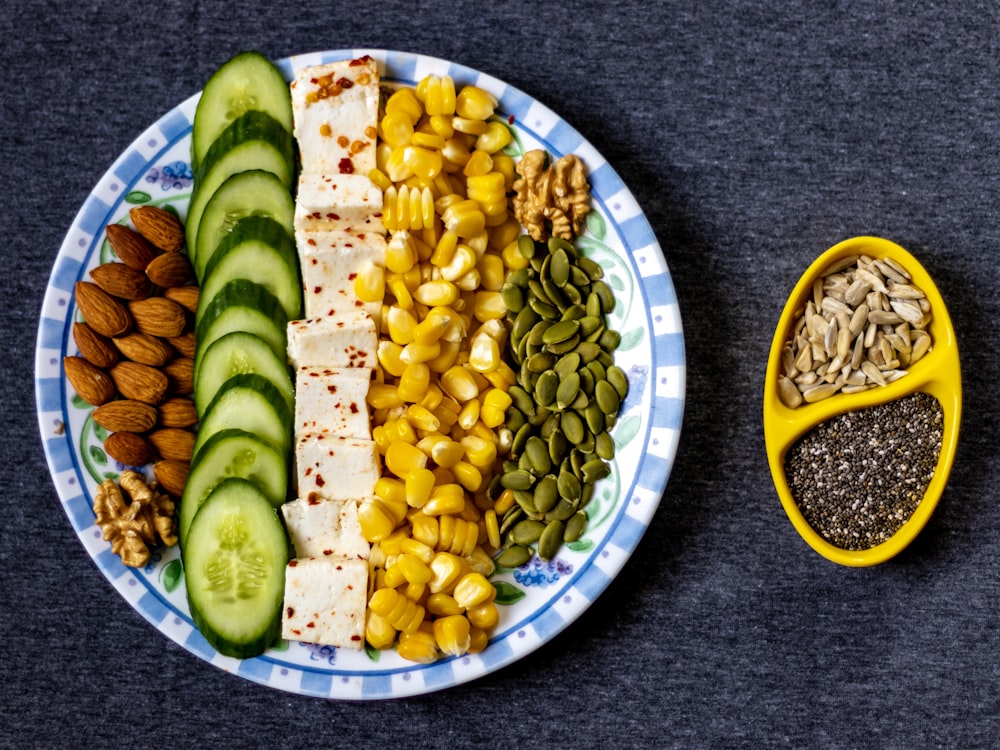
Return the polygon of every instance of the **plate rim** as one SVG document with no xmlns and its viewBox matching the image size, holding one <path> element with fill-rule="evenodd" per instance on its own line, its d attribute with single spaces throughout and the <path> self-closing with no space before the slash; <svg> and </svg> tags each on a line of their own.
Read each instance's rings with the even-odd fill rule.
<svg viewBox="0 0 1000 750">
<path fill-rule="evenodd" d="M 316 680 L 326 685 L 325 690 L 320 684 L 305 686 L 301 680 L 297 688 L 290 684 L 277 684 L 271 675 L 245 665 L 263 659 L 239 660 L 208 653 L 202 648 L 194 648 L 190 640 L 184 641 L 163 629 L 163 620 L 155 620 L 151 612 L 140 603 L 142 596 L 130 596 L 129 586 L 140 589 L 129 579 L 137 574 L 118 563 L 118 571 L 115 567 L 116 559 L 101 561 L 100 556 L 114 557 L 103 540 L 94 540 L 90 545 L 84 537 L 84 530 L 93 531 L 93 527 L 80 527 L 67 505 L 72 501 L 86 500 L 86 481 L 79 469 L 74 453 L 71 468 L 62 466 L 60 457 L 54 449 L 50 432 L 54 426 L 45 420 L 56 410 L 43 408 L 51 398 L 51 388 L 59 389 L 60 414 L 66 415 L 66 405 L 63 393 L 62 378 L 43 377 L 43 373 L 53 368 L 53 351 L 58 355 L 57 369 L 61 372 L 61 357 L 68 353 L 67 346 L 73 313 L 72 292 L 56 287 L 56 279 L 62 265 L 74 256 L 73 240 L 74 230 L 80 227 L 86 216 L 105 205 L 108 218 L 124 200 L 127 190 L 122 190 L 118 199 L 111 205 L 106 205 L 97 196 L 102 185 L 125 168 L 144 140 L 149 143 L 152 133 L 162 133 L 165 122 L 190 112 L 189 121 L 193 116 L 194 107 L 202 92 L 195 93 L 171 108 L 138 135 L 112 163 L 92 188 L 74 217 L 54 260 L 40 312 L 35 347 L 35 385 L 36 414 L 49 474 L 71 526 L 87 552 L 102 574 L 132 607 L 161 633 L 188 651 L 215 666 L 271 688 L 312 697 L 341 700 L 374 700 L 413 696 L 437 691 L 463 684 L 499 670 L 524 657 L 554 638 L 587 610 L 619 574 L 645 534 L 662 499 L 676 458 L 686 398 L 686 353 L 679 306 L 664 252 L 646 216 L 634 196 L 611 165 L 571 124 L 540 101 L 498 78 L 463 64 L 424 54 L 384 49 L 358 48 L 319 51 L 293 55 L 273 60 L 287 79 L 294 70 L 304 65 L 370 54 L 378 61 L 383 72 L 389 65 L 393 66 L 386 78 L 391 81 L 413 82 L 420 78 L 401 76 L 404 69 L 423 75 L 421 68 L 458 72 L 456 79 L 502 91 L 501 102 L 515 101 L 537 116 L 547 118 L 553 124 L 544 136 L 534 131 L 519 118 L 515 119 L 553 153 L 567 153 L 558 147 L 558 141 L 575 142 L 574 152 L 582 148 L 598 157 L 610 183 L 620 188 L 611 198 L 630 203 L 627 207 L 636 211 L 628 218 L 638 223 L 636 231 L 645 229 L 646 245 L 633 248 L 616 220 L 611 222 L 620 238 L 620 250 L 639 289 L 639 299 L 645 308 L 651 357 L 649 379 L 646 385 L 649 390 L 649 409 L 641 413 L 646 420 L 642 445 L 648 458 L 654 426 L 660 439 L 665 439 L 662 472 L 655 471 L 646 481 L 652 480 L 653 487 L 638 484 L 647 458 L 640 459 L 628 490 L 639 489 L 656 497 L 645 498 L 641 510 L 645 517 L 631 518 L 638 526 L 628 544 L 608 565 L 607 572 L 589 587 L 587 594 L 579 594 L 584 601 L 569 608 L 568 614 L 519 650 L 509 646 L 504 653 L 490 655 L 491 661 L 487 662 L 484 655 L 489 653 L 489 648 L 475 659 L 470 656 L 445 658 L 430 665 L 415 665 L 403 671 L 391 668 L 353 671 L 319 669 L 315 673 L 329 675 L 329 681 Z M 623 508 L 615 514 L 614 526 L 603 539 L 600 545 L 585 558 L 571 576 L 561 581 L 554 596 L 548 596 L 542 608 L 534 610 L 529 617 L 519 620 L 506 629 L 492 634 L 491 641 L 505 644 L 517 630 L 524 631 L 526 624 L 547 613 L 568 591 L 575 590 L 575 583 L 596 565 L 597 552 L 607 552 L 617 526 L 625 519 L 632 497 L 626 497 L 626 485 L 623 481 L 622 494 L 615 502 Z M 649 290 L 644 282 L 635 253 L 643 250 L 653 253 L 653 257 L 643 257 L 641 261 L 654 263 L 651 275 L 664 283 L 657 296 L 659 315 L 665 319 L 655 318 L 649 303 Z M 656 344 L 660 335 L 669 336 L 673 350 L 671 354 L 673 361 L 662 363 L 662 367 L 670 369 L 671 383 L 668 396 L 660 394 L 660 373 L 654 368 L 658 353 L 662 354 Z M 190 133 L 190 121 L 185 128 L 181 127 L 180 133 L 167 140 L 156 153 L 162 155 Z M 303 679 L 308 676 L 307 670 L 298 664 L 282 664 L 272 656 L 270 660 L 275 668 L 302 673 Z M 93 253 L 92 249 L 83 253 L 83 260 L 74 276 L 71 268 L 65 272 L 75 280 L 82 278 L 86 270 L 86 261 Z M 52 347 L 53 330 L 61 327 L 60 347 Z M 62 318 L 52 318 L 45 314 L 55 308 L 65 310 Z M 136 179 L 156 161 L 151 156 L 137 173 Z M 610 219 L 613 213 L 607 202 L 601 201 L 602 212 Z M 335 676 L 340 676 L 346 687 L 342 693 L 336 690 Z M 100 232 L 92 236 L 87 247 L 99 242 Z M 479 662 L 470 669 L 454 668 L 456 664 L 467 665 Z M 556 141 L 550 142 L 546 136 L 556 129 Z M 61 293 L 70 297 L 63 304 L 57 299 Z M 59 441 L 71 443 L 70 437 L 54 436 Z M 412 674 L 420 672 L 423 680 L 411 680 Z M 348 682 L 358 680 L 366 684 L 347 686 Z M 172 123 L 171 127 L 177 128 L 181 123 Z M 596 200 L 598 195 L 596 191 L 591 196 Z M 508 114 L 507 109 L 500 107 L 503 113 Z M 401 674 L 403 679 L 391 679 Z M 76 474 L 65 476 L 70 470 Z M 658 326 L 662 334 L 656 333 Z M 658 414 L 662 410 L 669 413 Z"/>
</svg>

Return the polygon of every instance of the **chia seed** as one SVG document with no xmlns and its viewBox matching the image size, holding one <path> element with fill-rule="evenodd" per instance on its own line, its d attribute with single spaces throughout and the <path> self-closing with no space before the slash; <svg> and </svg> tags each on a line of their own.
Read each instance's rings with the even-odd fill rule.
<svg viewBox="0 0 1000 750">
<path fill-rule="evenodd" d="M 829 543 L 846 550 L 868 549 L 888 540 L 911 516 L 922 499 L 934 473 L 942 445 L 943 409 L 936 399 L 928 394 L 918 392 L 884 404 L 846 413 L 819 424 L 794 444 L 786 455 L 785 470 L 792 496 L 807 522 Z"/>
</svg>

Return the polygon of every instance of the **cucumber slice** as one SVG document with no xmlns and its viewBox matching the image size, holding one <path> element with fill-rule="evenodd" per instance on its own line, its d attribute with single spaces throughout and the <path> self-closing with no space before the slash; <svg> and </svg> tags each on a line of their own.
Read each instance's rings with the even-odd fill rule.
<svg viewBox="0 0 1000 750">
<path fill-rule="evenodd" d="M 285 454 L 290 454 L 292 437 L 292 414 L 281 391 L 266 377 L 253 373 L 236 375 L 224 382 L 201 418 L 192 454 L 197 457 L 201 448 L 214 434 L 230 429 L 239 429 L 262 437 L 273 443 Z"/>
<path fill-rule="evenodd" d="M 247 51 L 237 54 L 219 67 L 206 83 L 196 108 L 192 130 L 192 166 L 196 169 L 203 161 L 210 147 L 232 121 L 248 111 L 257 110 L 265 112 L 275 119 L 291 134 L 293 127 L 293 117 L 289 85 L 276 66 L 259 52 Z"/>
<path fill-rule="evenodd" d="M 215 487 L 228 477 L 245 478 L 262 492 L 275 508 L 286 500 L 288 492 L 288 456 L 268 440 L 241 430 L 232 429 L 219 432 L 206 441 L 193 461 L 181 501 L 178 517 L 178 537 L 183 550 L 190 526 L 198 510 Z"/>
<path fill-rule="evenodd" d="M 287 539 L 277 511 L 260 491 L 245 479 L 230 478 L 220 483 L 211 493 L 199 510 L 190 528 L 184 562 L 189 607 L 195 624 L 209 643 L 222 654 L 238 658 L 247 658 L 259 655 L 279 637 L 286 565 L 289 558 Z"/>
<path fill-rule="evenodd" d="M 199 378 L 200 367 L 209 346 L 230 332 L 242 331 L 256 335 L 265 341 L 280 359 L 287 360 L 287 316 L 277 299 L 263 286 L 245 279 L 234 279 L 223 286 L 210 299 L 202 293 L 196 315 L 195 329 L 197 345 L 195 357 L 195 378 Z"/>
<path fill-rule="evenodd" d="M 302 317 L 303 301 L 296 247 L 292 236 L 274 219 L 263 216 L 248 216 L 237 223 L 231 232 L 221 240 L 205 267 L 201 293 L 210 299 L 228 282 L 237 278 L 244 278 L 264 286 L 278 299 L 289 321 Z"/>
<path fill-rule="evenodd" d="M 259 169 L 251 169 L 233 175 L 224 181 L 209 199 L 201 215 L 195 243 L 191 245 L 191 233 L 187 238 L 189 255 L 195 247 L 193 256 L 196 272 L 199 267 L 204 271 L 209 259 L 225 235 L 229 234 L 240 219 L 254 215 L 271 217 L 281 225 L 291 237 L 293 231 L 294 203 L 290 190 L 274 173 Z"/>
<path fill-rule="evenodd" d="M 199 225 L 205 206 L 217 189 L 230 176 L 248 170 L 264 170 L 274 173 L 290 192 L 294 175 L 294 150 L 292 137 L 275 119 L 264 113 L 251 111 L 234 120 L 211 146 L 200 168 L 195 174 L 194 190 L 189 205 L 186 221 L 186 237 L 190 254 L 197 258 L 200 248 L 196 245 Z"/>
<path fill-rule="evenodd" d="M 234 375 L 254 373 L 264 376 L 275 386 L 284 398 L 289 410 L 294 410 L 294 389 L 289 368 L 284 357 L 279 358 L 269 344 L 259 336 L 239 329 L 227 334 L 216 340 L 204 351 L 202 367 L 198 368 L 194 380 L 194 398 L 199 414 L 204 414 L 223 384 Z"/>
</svg>

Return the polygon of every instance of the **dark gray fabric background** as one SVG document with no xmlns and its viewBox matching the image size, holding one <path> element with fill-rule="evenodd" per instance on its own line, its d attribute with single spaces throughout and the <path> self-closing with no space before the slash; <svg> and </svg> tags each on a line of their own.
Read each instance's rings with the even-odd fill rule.
<svg viewBox="0 0 1000 750">
<path fill-rule="evenodd" d="M 5 262 L 0 277 L 0 747 L 687 747 L 902 748 L 995 746 L 999 737 L 1000 494 L 997 443 L 1000 137 L 1000 11 L 990 2 L 772 2 L 406 3 L 239 3 L 26 0 L 0 9 L 0 222 Z M 34 411 L 32 352 L 43 291 L 64 233 L 98 177 L 144 128 L 200 88 L 214 68 L 240 48 L 258 48 L 270 56 L 353 46 L 384 47 L 449 58 L 506 80 L 549 105 L 598 147 L 630 186 L 660 238 L 675 283 L 685 327 L 689 388 L 681 444 L 665 496 L 646 536 L 618 579 L 583 617 L 529 658 L 473 683 L 425 697 L 374 704 L 327 702 L 277 692 L 223 673 L 159 635 L 106 582 L 74 536 L 48 476 Z M 814 554 L 791 529 L 773 489 L 764 455 L 760 412 L 765 356 L 785 295 L 814 256 L 843 238 L 866 233 L 886 236 L 913 251 L 935 277 L 959 332 L 966 405 L 957 460 L 947 491 L 928 528 L 904 554 L 877 569 L 841 569 Z"/>
</svg>

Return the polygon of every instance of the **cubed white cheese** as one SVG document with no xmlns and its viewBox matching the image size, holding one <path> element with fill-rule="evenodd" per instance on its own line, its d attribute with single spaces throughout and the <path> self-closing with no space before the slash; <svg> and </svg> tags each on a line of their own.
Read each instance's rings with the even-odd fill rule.
<svg viewBox="0 0 1000 750">
<path fill-rule="evenodd" d="M 297 497 L 310 497 L 314 492 L 317 497 L 337 500 L 365 497 L 373 494 L 376 483 L 380 475 L 380 466 L 377 445 L 373 440 L 339 437 L 323 433 L 297 435 L 295 454 Z"/>
<path fill-rule="evenodd" d="M 383 192 L 366 174 L 331 174 L 302 171 L 298 181 L 294 219 L 295 232 L 305 232 L 340 230 L 356 234 L 384 234 L 385 230 L 382 219 L 383 203 Z"/>
<path fill-rule="evenodd" d="M 354 649 L 363 647 L 367 591 L 368 567 L 365 560 L 327 557 L 308 557 L 291 560 L 286 567 L 284 603 L 282 621 L 282 635 L 283 639 Z"/>
<path fill-rule="evenodd" d="M 341 311 L 334 311 L 323 317 L 290 321 L 287 327 L 287 353 L 289 361 L 295 369 L 307 366 L 372 368 L 376 363 L 378 339 L 375 321 L 363 308 L 349 308 Z"/>
<path fill-rule="evenodd" d="M 295 430 L 297 434 L 326 433 L 337 436 L 371 439 L 371 428 L 366 398 L 371 378 L 371 369 L 358 367 L 332 368 L 312 366 L 299 368 L 296 372 L 295 393 Z"/>
<path fill-rule="evenodd" d="M 339 61 L 304 68 L 298 71 L 290 85 L 293 111 L 293 133 L 299 144 L 303 171 L 336 174 L 348 172 L 365 175 L 377 165 L 375 155 L 379 98 L 379 75 L 376 63 L 371 57 Z"/>
<path fill-rule="evenodd" d="M 358 298 L 354 290 L 354 285 L 357 274 L 368 262 L 384 267 L 386 254 L 386 242 L 384 234 L 371 232 L 358 235 L 343 231 L 329 231 L 307 232 L 300 231 L 295 234 L 300 261 L 306 318 L 324 317 L 329 311 L 357 305 Z M 374 318 L 379 314 L 381 302 L 364 303 L 365 308 Z"/>
<path fill-rule="evenodd" d="M 361 559 L 369 559 L 370 546 L 363 536 L 358 518 L 359 499 L 329 500 L 313 496 L 284 503 L 281 508 L 296 557 L 339 557 Z"/>
</svg>

